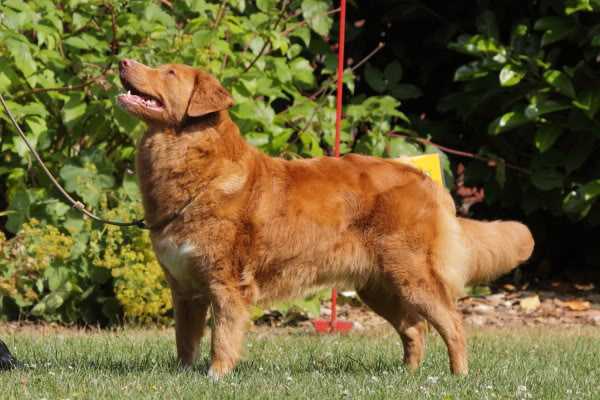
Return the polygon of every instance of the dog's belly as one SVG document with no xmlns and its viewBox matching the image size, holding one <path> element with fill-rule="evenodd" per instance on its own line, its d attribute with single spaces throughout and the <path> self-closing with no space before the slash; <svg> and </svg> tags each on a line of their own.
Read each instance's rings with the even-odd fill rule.
<svg viewBox="0 0 600 400">
<path fill-rule="evenodd" d="M 330 287 L 336 287 L 342 289 L 352 289 L 364 286 L 375 271 L 374 263 L 367 250 L 357 237 L 347 236 L 345 241 L 327 244 L 324 239 L 311 241 L 295 242 L 299 248 L 292 249 L 298 257 L 289 257 L 290 247 L 283 248 L 274 246 L 269 247 L 272 258 L 269 263 L 256 271 L 255 279 L 260 291 L 260 300 L 266 302 L 279 299 L 298 298 L 313 293 L 321 288 Z"/>
</svg>

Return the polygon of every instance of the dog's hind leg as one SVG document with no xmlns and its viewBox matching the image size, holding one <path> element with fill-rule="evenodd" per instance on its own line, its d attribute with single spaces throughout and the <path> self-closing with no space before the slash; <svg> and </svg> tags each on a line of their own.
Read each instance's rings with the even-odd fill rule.
<svg viewBox="0 0 600 400">
<path fill-rule="evenodd" d="M 442 337 L 447 347 L 450 360 L 450 366 L 453 373 L 464 375 L 468 374 L 468 365 L 465 334 L 462 321 L 462 317 L 449 295 L 445 293 L 443 286 L 440 282 L 435 282 L 436 277 L 432 276 L 428 279 L 418 279 L 411 277 L 415 281 L 407 282 L 402 286 L 402 294 L 404 299 L 424 318 L 431 323 Z"/>
<path fill-rule="evenodd" d="M 211 340 L 211 365 L 208 373 L 211 378 L 216 379 L 220 378 L 232 370 L 239 359 L 245 330 L 245 326 L 249 318 L 248 310 L 241 293 L 238 288 L 229 285 L 225 283 L 219 283 L 211 286 L 211 298 L 214 316 L 214 323 Z"/>
<path fill-rule="evenodd" d="M 426 323 L 416 312 L 405 304 L 398 295 L 383 287 L 373 285 L 359 290 L 358 293 L 362 300 L 374 311 L 389 322 L 396 330 L 399 334 L 403 343 L 404 353 L 404 362 L 408 369 L 413 370 L 419 367 L 423 359 L 425 352 L 425 341 Z"/>
</svg>

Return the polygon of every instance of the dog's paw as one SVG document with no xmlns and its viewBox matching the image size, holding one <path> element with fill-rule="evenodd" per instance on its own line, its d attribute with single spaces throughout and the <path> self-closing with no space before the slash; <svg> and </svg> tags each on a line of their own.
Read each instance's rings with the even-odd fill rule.
<svg viewBox="0 0 600 400">
<path fill-rule="evenodd" d="M 217 382 L 225 376 L 230 372 L 231 368 L 224 365 L 213 363 L 210 367 L 208 371 L 208 376 L 213 382 Z"/>
<path fill-rule="evenodd" d="M 210 367 L 207 374 L 209 379 L 214 382 L 218 382 L 224 375 L 224 373 L 218 371 L 212 367 Z"/>
</svg>

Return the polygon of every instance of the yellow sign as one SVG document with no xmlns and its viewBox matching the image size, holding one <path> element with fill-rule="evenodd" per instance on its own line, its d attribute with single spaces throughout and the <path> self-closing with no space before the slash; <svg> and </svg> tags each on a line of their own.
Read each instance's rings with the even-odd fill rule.
<svg viewBox="0 0 600 400">
<path fill-rule="evenodd" d="M 442 169 L 441 164 L 441 160 L 439 154 L 436 153 L 432 154 L 427 154 L 418 156 L 408 157 L 403 157 L 397 160 L 407 163 L 414 167 L 419 169 L 428 175 L 434 181 L 444 185 Z"/>
</svg>

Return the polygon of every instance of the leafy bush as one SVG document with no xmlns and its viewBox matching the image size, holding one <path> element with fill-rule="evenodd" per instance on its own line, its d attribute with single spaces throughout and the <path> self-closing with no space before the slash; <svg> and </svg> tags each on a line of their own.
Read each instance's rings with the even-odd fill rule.
<svg viewBox="0 0 600 400">
<path fill-rule="evenodd" d="M 334 123 L 334 75 L 336 60 L 328 38 L 336 11 L 329 0 L 282 1 L 260 0 L 255 2 L 183 0 L 163 3 L 139 0 L 107 2 L 97 0 L 62 2 L 46 0 L 19 1 L 7 0 L 0 5 L 0 91 L 8 96 L 8 104 L 51 169 L 57 171 L 63 184 L 95 211 L 108 218 L 131 220 L 141 215 L 136 184 L 131 177 L 135 142 L 145 130 L 145 125 L 115 106 L 115 97 L 121 90 L 115 63 L 121 58 L 133 58 L 152 66 L 173 61 L 196 65 L 214 73 L 230 90 L 237 104 L 230 112 L 249 142 L 269 153 L 293 157 L 316 156 L 331 152 Z M 138 230 L 103 226 L 85 219 L 63 202 L 44 176 L 4 115 L 1 116 L 2 150 L 1 184 L 6 193 L 0 201 L 6 205 L 4 231 L 14 238 L 3 242 L 1 315 L 12 318 L 20 316 L 66 321 L 107 322 L 120 320 L 159 321 L 170 314 L 171 300 L 160 268 L 153 256 L 147 233 Z M 406 118 L 398 109 L 400 103 L 390 96 L 355 98 L 344 127 L 344 152 L 352 147 L 367 153 L 398 155 L 397 146 L 386 149 L 385 131 L 406 123 Z M 37 252 L 37 245 L 63 240 L 60 254 Z M 354 91 L 354 71 L 346 69 L 345 82 L 348 92 Z M 373 129 L 373 134 L 356 138 L 352 131 Z"/>
</svg>

